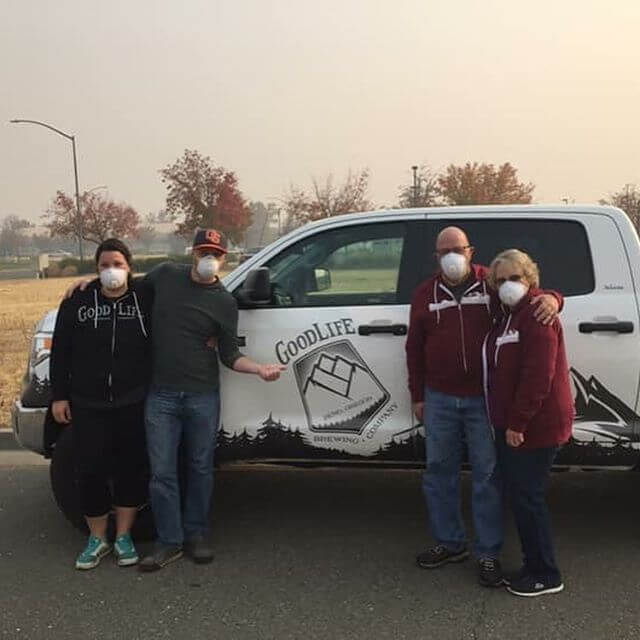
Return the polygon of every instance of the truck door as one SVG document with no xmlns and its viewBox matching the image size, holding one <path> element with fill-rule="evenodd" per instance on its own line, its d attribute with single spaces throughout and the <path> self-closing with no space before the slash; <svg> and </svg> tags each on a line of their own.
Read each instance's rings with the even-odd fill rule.
<svg viewBox="0 0 640 640">
<path fill-rule="evenodd" d="M 403 273 L 407 270 L 408 222 L 354 223 L 311 233 L 290 245 L 264 263 L 270 270 L 273 294 L 269 307 L 240 310 L 239 333 L 247 343 L 243 351 L 258 362 L 280 362 L 288 367 L 280 381 L 268 385 L 252 376 L 231 373 L 223 375 L 221 450 L 234 459 L 258 458 L 262 459 L 371 460 L 412 461 L 416 452 L 410 435 L 412 423 L 404 351 L 408 319 L 410 291 L 403 283 Z"/>
</svg>

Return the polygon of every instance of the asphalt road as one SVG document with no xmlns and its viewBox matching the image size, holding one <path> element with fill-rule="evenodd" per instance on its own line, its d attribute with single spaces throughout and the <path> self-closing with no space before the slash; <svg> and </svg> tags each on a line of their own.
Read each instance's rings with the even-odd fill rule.
<svg viewBox="0 0 640 640">
<path fill-rule="evenodd" d="M 15 452 L 0 452 L 0 638 L 77 639 L 234 638 L 465 639 L 619 639 L 640 637 L 640 499 L 640 475 L 628 473 L 566 473 L 553 476 L 550 499 L 556 525 L 558 553 L 567 586 L 563 594 L 527 600 L 477 586 L 472 562 L 431 571 L 415 568 L 413 557 L 428 541 L 417 472 L 256 469 L 249 472 L 229 469 L 218 472 L 214 538 L 216 557 L 213 564 L 202 567 L 183 560 L 151 576 L 117 567 L 109 557 L 96 570 L 84 573 L 72 569 L 73 559 L 85 541 L 59 514 L 49 492 L 47 466 L 29 466 L 37 458 Z M 518 547 L 511 527 L 503 559 L 512 569 L 518 565 Z M 464 493 L 468 502 L 468 480 L 465 476 Z"/>
</svg>

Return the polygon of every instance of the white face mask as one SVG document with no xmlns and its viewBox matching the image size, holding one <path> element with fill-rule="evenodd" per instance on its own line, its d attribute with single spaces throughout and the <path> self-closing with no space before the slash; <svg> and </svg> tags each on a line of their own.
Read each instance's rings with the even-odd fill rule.
<svg viewBox="0 0 640 640">
<path fill-rule="evenodd" d="M 459 282 L 467 275 L 469 267 L 466 257 L 454 252 L 449 252 L 440 259 L 440 266 L 446 278 L 453 282 Z"/>
<path fill-rule="evenodd" d="M 507 306 L 512 307 L 516 306 L 526 294 L 528 290 L 527 286 L 521 282 L 506 281 L 499 287 L 498 292 L 501 302 Z"/>
<path fill-rule="evenodd" d="M 102 286 L 110 290 L 116 290 L 122 287 L 126 284 L 127 280 L 128 270 L 121 268 L 107 268 L 102 270 L 99 275 Z"/>
<path fill-rule="evenodd" d="M 219 262 L 213 255 L 208 255 L 198 260 L 196 270 L 199 276 L 204 280 L 212 280 L 217 274 L 219 270 Z"/>
</svg>

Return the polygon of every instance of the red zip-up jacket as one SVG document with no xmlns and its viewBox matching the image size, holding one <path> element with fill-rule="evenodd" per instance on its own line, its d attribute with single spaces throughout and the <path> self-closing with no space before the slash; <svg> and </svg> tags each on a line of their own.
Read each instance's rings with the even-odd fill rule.
<svg viewBox="0 0 640 640">
<path fill-rule="evenodd" d="M 544 325 L 536 321 L 533 315 L 535 309 L 530 303 L 531 298 L 543 292 L 531 289 L 523 300 L 512 310 L 506 310 L 489 333 L 483 349 L 483 360 L 485 365 L 486 397 L 489 415 L 495 429 L 510 429 L 524 434 L 524 442 L 520 448 L 527 449 L 545 448 L 564 444 L 571 437 L 574 407 L 569 378 L 569 370 L 564 341 L 562 325 L 557 317 L 551 325 Z"/>
<path fill-rule="evenodd" d="M 471 265 L 475 278 L 458 303 L 439 273 L 422 283 L 415 291 L 412 300 L 408 335 L 405 348 L 409 378 L 409 386 L 412 402 L 424 401 L 424 390 L 425 386 L 437 391 L 460 396 L 483 396 L 482 359 L 482 347 L 484 339 L 491 326 L 492 312 L 500 308 L 496 298 L 491 292 L 486 281 L 488 268 L 478 265 Z"/>
</svg>

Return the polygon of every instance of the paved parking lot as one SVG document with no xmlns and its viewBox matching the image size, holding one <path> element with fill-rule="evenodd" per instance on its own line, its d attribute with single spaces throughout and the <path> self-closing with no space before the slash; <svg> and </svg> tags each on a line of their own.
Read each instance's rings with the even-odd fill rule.
<svg viewBox="0 0 640 640">
<path fill-rule="evenodd" d="M 415 568 L 412 557 L 428 543 L 418 473 L 405 471 L 256 469 L 247 472 L 228 468 L 218 473 L 214 542 L 217 556 L 212 565 L 200 567 L 184 560 L 153 575 L 141 575 L 134 569 L 119 569 L 109 557 L 98 569 L 84 574 L 72 569 L 73 559 L 85 540 L 59 514 L 49 492 L 47 466 L 30 466 L 30 453 L 20 458 L 0 451 L 0 581 L 4 595 L 0 617 L 0 638 L 194 638 L 362 638 L 507 639 L 640 638 L 639 576 L 640 572 L 640 475 L 628 473 L 562 473 L 552 477 L 551 502 L 557 530 L 558 552 L 568 589 L 562 595 L 526 600 L 477 586 L 472 562 L 428 572 Z M 515 533 L 510 526 L 504 562 L 514 568 L 519 560 Z M 464 491 L 468 501 L 468 480 L 465 476 Z"/>
</svg>

